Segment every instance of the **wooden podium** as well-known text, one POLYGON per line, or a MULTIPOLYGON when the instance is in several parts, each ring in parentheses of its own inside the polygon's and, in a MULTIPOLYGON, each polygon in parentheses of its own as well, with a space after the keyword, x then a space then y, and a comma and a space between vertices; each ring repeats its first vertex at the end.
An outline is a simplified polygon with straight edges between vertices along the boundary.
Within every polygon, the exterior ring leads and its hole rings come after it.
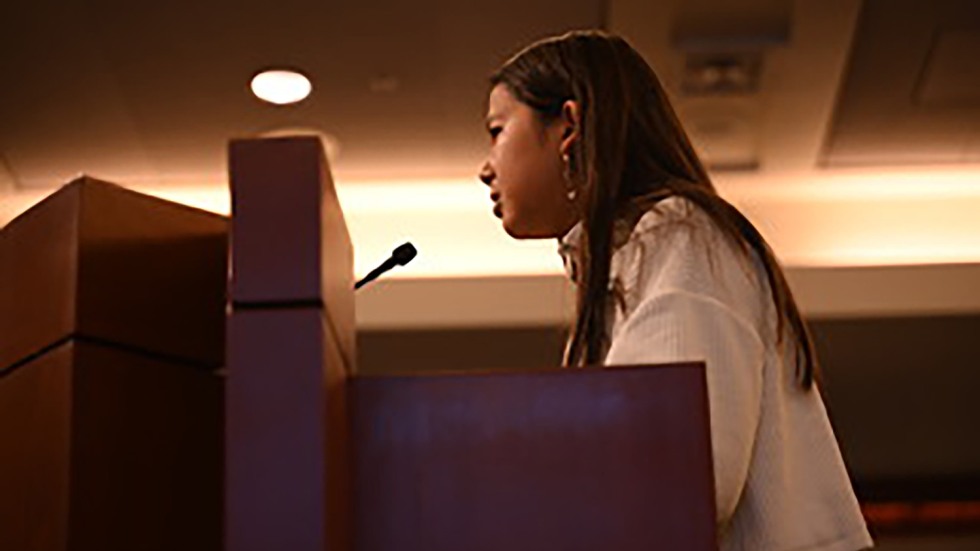
POLYGON ((363 377, 356 375, 351 245, 321 145, 313 137, 232 142, 230 149, 233 212, 231 230, 233 308, 229 319, 226 451, 226 548, 230 551, 270 550, 457 551, 715 549, 715 515, 706 388, 701 364, 509 373, 434 373, 405 377, 363 377))
POLYGON ((0 440, 7 452, 0 454, 0 548, 5 550, 160 549, 360 551, 717 549, 705 375, 700 364, 522 372, 457 372, 373 377, 357 375, 351 245, 321 144, 314 137, 235 141, 229 146, 233 209, 231 221, 88 179, 72 183, 0 231, 0 440))

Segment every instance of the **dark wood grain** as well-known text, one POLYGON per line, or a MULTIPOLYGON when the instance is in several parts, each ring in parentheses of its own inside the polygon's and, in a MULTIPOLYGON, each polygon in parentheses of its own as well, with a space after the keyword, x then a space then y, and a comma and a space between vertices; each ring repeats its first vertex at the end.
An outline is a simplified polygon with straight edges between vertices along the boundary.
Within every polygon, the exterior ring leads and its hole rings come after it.
POLYGON ((72 400, 74 345, 67 342, 0 379, 0 502, 0 548, 21 551, 61 551, 67 549, 69 517, 71 454, 72 400))
POLYGON ((5 453, 0 454, 0 541, 3 549, 34 551, 110 551, 187 549, 213 551, 221 549, 222 486, 222 383, 217 374, 88 342, 71 340, 22 366, 0 380, 0 439, 5 453))
POLYGON ((216 373, 95 344, 79 342, 74 345, 71 452, 71 503, 69 549, 73 551, 189 550, 216 551, 222 547, 222 450, 223 382, 216 373))

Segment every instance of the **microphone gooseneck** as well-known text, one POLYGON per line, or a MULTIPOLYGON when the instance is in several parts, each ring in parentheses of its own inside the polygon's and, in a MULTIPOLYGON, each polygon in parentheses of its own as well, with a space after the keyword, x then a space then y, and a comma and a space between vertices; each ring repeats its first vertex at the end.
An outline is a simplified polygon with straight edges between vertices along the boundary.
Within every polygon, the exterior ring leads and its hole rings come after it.
POLYGON ((397 266, 404 266, 417 256, 417 250, 409 241, 395 248, 390 257, 355 284, 354 289, 358 289, 367 283, 372 281, 385 272, 397 266))

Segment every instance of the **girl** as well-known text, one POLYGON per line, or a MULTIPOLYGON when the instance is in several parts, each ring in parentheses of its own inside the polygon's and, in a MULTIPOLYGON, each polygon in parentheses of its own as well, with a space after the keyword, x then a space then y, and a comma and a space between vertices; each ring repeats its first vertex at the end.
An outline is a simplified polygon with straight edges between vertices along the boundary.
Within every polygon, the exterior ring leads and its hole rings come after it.
POLYGON ((816 384, 817 364, 810 337, 776 258, 754 226, 716 192, 651 68, 623 39, 597 31, 577 32, 535 43, 508 61, 492 76, 487 125, 493 145, 479 176, 490 189, 495 211, 507 233, 516 238, 556 238, 568 272, 577 287, 577 314, 565 352, 565 366, 643 364, 696 360, 706 362, 713 451, 719 545, 722 550, 802 550, 851 551, 872 546, 816 384))

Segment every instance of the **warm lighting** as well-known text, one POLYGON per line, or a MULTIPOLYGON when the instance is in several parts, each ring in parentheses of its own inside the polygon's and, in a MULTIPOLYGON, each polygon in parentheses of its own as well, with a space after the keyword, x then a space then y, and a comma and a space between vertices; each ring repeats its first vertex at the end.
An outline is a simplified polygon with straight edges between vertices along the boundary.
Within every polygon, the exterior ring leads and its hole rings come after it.
MULTIPOLYGON (((476 277, 560 274, 562 267, 555 240, 516 241, 508 236, 492 213, 488 189, 474 178, 466 180, 337 183, 338 195, 355 249, 355 275, 365 274, 388 257, 393 247, 408 240, 418 247, 419 255, 411 264, 387 274, 386 278, 476 277)), ((231 211, 228 189, 216 186, 134 186, 137 191, 226 215, 231 211)))
MULTIPOLYGON (((980 167, 960 167, 954 170, 834 171, 813 172, 796 176, 756 174, 742 182, 729 177, 718 179, 720 191, 753 221, 770 243, 785 266, 796 267, 829 267, 980 263, 980 167)), ((517 241, 508 236, 492 213, 488 188, 475 178, 452 180, 347 181, 339 179, 336 186, 355 249, 355 275, 363 275, 388 256, 395 245, 412 240, 420 254, 411 264, 389 274, 385 278, 488 277, 560 275, 562 267, 555 239, 517 241)), ((229 214, 229 194, 225 182, 197 186, 147 184, 132 182, 132 189, 223 214, 229 214)), ((0 226, 41 197, 23 193, 6 197, 0 206, 0 226)))
POLYGON ((922 199, 934 199, 971 197, 980 198, 980 165, 968 165, 904 167, 899 169, 875 168, 827 169, 798 174, 784 173, 766 175, 753 173, 741 175, 720 174, 712 178, 726 197, 759 198, 765 200, 835 200, 865 202, 869 200, 922 199))
POLYGON ((722 194, 742 210, 756 224, 785 264, 800 267, 874 266, 940 264, 968 264, 980 261, 980 165, 926 167, 829 169, 796 175, 777 174, 768 178, 755 176, 717 178, 722 194))
POLYGON ((0 192, 0 229, 2 229, 6 224, 38 203, 53 192, 55 190, 21 190, 14 192, 0 192))
POLYGON ((260 99, 278 105, 284 105, 298 102, 306 98, 310 94, 312 87, 310 80, 299 72, 288 70, 267 70, 258 74, 252 79, 250 84, 252 92, 260 99))
POLYGON ((555 239, 517 241, 508 236, 492 212, 492 205, 487 187, 474 178, 461 180, 339 184, 338 193, 357 252, 355 256, 355 273, 364 273, 386 257, 394 245, 409 240, 419 249, 418 257, 409 265, 388 277, 415 278, 442 277, 489 277, 558 274, 563 270, 555 239))

